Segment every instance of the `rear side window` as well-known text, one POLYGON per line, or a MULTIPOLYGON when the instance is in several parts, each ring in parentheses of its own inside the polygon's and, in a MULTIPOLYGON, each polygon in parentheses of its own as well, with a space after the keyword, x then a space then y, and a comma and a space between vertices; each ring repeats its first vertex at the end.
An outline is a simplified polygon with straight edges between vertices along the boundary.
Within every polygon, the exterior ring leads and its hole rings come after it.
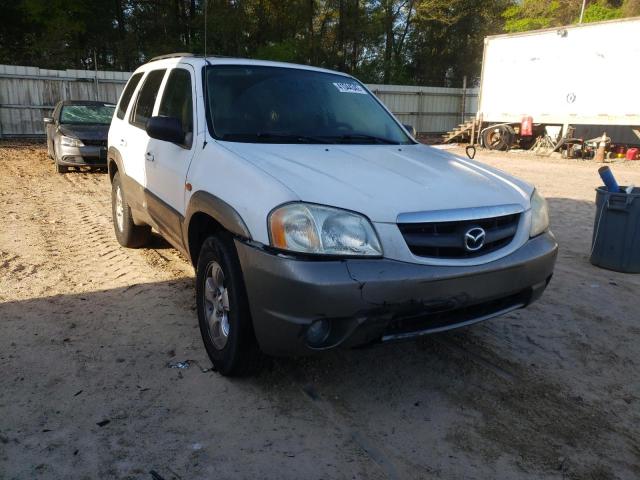
POLYGON ((165 68, 161 70, 154 70, 148 74, 142 87, 139 92, 135 106, 132 115, 131 123, 136 126, 144 129, 147 120, 151 117, 159 89, 166 71, 165 68))
POLYGON ((120 119, 124 119, 126 111, 135 90, 142 77, 143 73, 139 73, 132 76, 125 88, 122 95, 118 106, 117 113, 117 117, 120 119))
POLYGON ((172 117, 180 119, 185 136, 184 145, 190 148, 192 143, 193 135, 193 109, 191 79, 190 73, 186 69, 177 68, 172 70, 167 81, 159 108, 158 115, 163 116, 172 117))

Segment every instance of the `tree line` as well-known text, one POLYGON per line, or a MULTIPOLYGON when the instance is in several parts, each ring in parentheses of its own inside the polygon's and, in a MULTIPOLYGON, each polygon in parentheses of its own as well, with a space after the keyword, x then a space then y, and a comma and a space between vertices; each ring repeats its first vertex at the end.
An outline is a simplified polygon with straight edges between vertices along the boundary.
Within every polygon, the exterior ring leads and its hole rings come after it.
MULTIPOLYGON (((184 51, 199 53, 204 52, 205 10, 207 29, 206 42, 208 54, 306 63, 352 73, 367 82, 448 86, 459 86, 466 75, 471 83, 477 80, 482 60, 483 38, 487 35, 571 24, 578 21, 583 0, 222 0, 188 0, 0 0, 0 63, 38 66, 42 68, 74 68, 112 70, 132 70, 155 55, 184 51)), ((590 0, 582 18, 586 22, 640 15, 640 0, 590 0)))

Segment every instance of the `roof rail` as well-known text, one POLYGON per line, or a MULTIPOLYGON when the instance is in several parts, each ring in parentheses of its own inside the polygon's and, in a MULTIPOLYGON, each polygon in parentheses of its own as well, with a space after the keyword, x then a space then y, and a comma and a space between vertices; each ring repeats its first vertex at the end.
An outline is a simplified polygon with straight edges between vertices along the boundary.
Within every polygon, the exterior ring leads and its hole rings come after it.
POLYGON ((176 53, 171 53, 154 57, 149 60, 149 62, 165 59, 171 58, 182 57, 192 57, 196 56, 196 55, 190 52, 174 52, 176 53))
MULTIPOLYGON (((157 56, 152 58, 145 63, 151 62, 153 61, 171 58, 183 57, 198 58, 204 58, 203 54, 199 54, 188 52, 178 52, 157 56)), ((243 58, 241 57, 235 57, 222 55, 210 54, 206 58, 243 58)))

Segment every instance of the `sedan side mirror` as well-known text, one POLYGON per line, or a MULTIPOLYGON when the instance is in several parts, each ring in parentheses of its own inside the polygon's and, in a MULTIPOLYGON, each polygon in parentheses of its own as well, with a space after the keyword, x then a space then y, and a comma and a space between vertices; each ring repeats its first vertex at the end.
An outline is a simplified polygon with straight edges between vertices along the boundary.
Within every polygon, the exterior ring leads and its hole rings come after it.
POLYGON ((152 138, 173 143, 180 144, 184 143, 185 136, 180 118, 155 116, 148 119, 145 128, 148 135, 152 138))
POLYGON ((416 132, 415 127, 414 129, 413 125, 407 124, 403 124, 404 127, 408 132, 411 136, 415 138, 417 133, 416 132))
POLYGON ((51 117, 44 117, 43 120, 44 123, 47 124, 52 124, 54 123, 54 119, 51 117))

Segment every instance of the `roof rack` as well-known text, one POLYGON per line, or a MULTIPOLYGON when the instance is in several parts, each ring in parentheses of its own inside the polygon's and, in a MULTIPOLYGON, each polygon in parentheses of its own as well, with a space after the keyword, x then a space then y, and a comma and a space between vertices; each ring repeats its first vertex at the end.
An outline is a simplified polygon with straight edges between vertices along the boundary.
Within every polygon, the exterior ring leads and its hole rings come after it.
POLYGON ((176 53, 171 53, 154 57, 149 60, 149 62, 165 59, 171 58, 182 57, 193 57, 197 56, 193 53, 189 52, 174 52, 176 53))
MULTIPOLYGON (((175 52, 177 53, 172 53, 158 56, 151 58, 148 62, 165 59, 172 58, 182 57, 201 58, 205 57, 201 54, 197 54, 189 52, 175 52)), ((207 55, 207 58, 237 58, 233 57, 221 55, 209 54, 211 55, 207 55)))

